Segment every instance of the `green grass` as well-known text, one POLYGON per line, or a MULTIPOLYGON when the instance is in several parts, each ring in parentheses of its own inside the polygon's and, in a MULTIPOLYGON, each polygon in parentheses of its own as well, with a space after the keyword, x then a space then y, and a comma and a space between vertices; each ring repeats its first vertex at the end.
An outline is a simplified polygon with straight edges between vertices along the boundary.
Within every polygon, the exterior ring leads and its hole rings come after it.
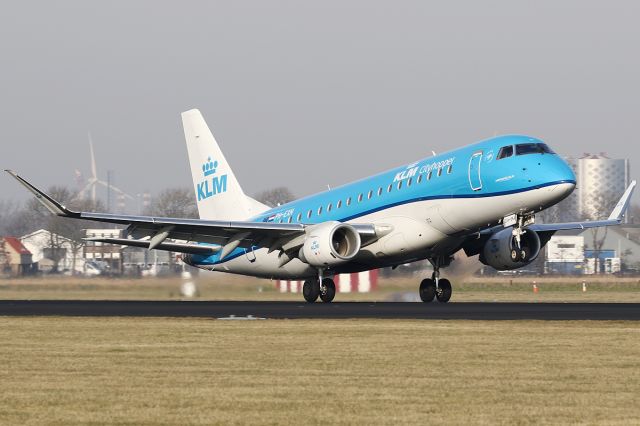
POLYGON ((221 321, 201 319, 53 318, 0 318, 0 384, 0 424, 363 424, 484 424, 583 423, 627 424, 640 422, 640 367, 640 324, 619 322, 532 322, 408 321, 357 320, 297 321, 221 321))
MULTIPOLYGON (((579 278, 545 277, 487 277, 483 278, 453 277, 454 294, 451 301, 578 302, 640 302, 640 280, 636 278, 622 278, 608 276, 579 278), (539 288, 538 294, 531 291, 534 280, 539 288), (583 278, 587 284, 587 292, 582 292, 583 278)), ((178 277, 159 279, 120 279, 55 277, 39 279, 0 280, 0 299, 68 299, 89 300, 94 299, 129 300, 179 300, 183 298, 180 293, 180 286, 184 281, 178 277)), ((273 281, 216 273, 204 273, 194 280, 198 289, 196 300, 302 300, 301 294, 279 293, 273 281)), ((336 301, 386 301, 400 293, 416 293, 421 276, 409 278, 381 279, 377 291, 367 294, 337 294, 336 301)))

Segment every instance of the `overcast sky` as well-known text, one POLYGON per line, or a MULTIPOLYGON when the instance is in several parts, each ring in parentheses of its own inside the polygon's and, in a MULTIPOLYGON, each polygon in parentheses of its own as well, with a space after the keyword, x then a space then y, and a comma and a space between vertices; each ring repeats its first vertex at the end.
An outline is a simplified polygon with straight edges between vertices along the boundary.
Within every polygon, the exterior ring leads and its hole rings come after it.
MULTIPOLYGON (((52 184, 75 185, 74 170, 89 173, 88 131, 93 135, 100 178, 113 169, 115 184, 131 194, 173 186, 192 185, 179 113, 190 108, 200 108, 248 195, 280 184, 290 187, 299 197, 430 155, 500 134, 523 133, 543 138, 558 152, 568 155, 605 151, 612 157, 631 157, 632 176, 639 177, 637 126, 640 120, 640 1, 386 1, 320 1, 215 1, 4 2, 0 16, 0 166, 14 169, 44 188, 52 184)), ((8 175, 0 177, 0 199, 26 199, 26 193, 8 175)))

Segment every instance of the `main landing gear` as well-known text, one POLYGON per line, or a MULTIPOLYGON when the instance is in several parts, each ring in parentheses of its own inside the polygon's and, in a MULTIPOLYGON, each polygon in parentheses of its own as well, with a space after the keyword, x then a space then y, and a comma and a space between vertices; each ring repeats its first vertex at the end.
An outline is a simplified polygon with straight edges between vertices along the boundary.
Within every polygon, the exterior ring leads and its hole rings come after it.
POLYGON ((303 287, 303 295, 306 301, 313 304, 320 296, 321 302, 329 303, 334 299, 336 291, 335 284, 331 278, 323 278, 325 279, 316 278, 316 279, 305 280, 303 287), (323 285, 319 285, 321 281, 323 285))
POLYGON ((452 259, 439 257, 440 258, 429 259, 434 269, 432 276, 433 277, 422 280, 419 290, 420 299, 426 303, 431 302, 435 299, 442 303, 446 303, 450 300, 452 293, 452 287, 450 282, 448 279, 440 278, 440 267, 448 265, 452 259))

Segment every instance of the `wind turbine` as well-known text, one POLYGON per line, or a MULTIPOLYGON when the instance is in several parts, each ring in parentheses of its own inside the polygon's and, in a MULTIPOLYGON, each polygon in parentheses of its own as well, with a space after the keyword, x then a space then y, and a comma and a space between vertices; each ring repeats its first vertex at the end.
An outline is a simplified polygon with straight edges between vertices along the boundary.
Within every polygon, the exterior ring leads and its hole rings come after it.
POLYGON ((90 198, 95 204, 96 200, 96 187, 100 185, 116 193, 121 195, 125 198, 132 200, 134 200, 134 198, 120 189, 108 183, 98 179, 97 170, 92 139, 90 132, 88 135, 91 161, 91 176, 87 180, 86 186, 79 192, 79 196, 85 196, 90 190, 90 198))

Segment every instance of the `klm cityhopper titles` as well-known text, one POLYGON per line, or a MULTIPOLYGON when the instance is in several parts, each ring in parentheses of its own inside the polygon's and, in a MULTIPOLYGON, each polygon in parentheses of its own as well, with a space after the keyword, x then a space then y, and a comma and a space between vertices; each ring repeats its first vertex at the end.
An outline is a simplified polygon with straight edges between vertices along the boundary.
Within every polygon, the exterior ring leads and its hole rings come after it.
POLYGON ((607 219, 597 221, 545 224, 535 223, 535 214, 557 203, 569 195, 575 187, 575 177, 570 167, 541 140, 527 136, 501 136, 427 158, 271 209, 246 195, 199 111, 191 110, 181 114, 200 219, 149 217, 71 211, 12 171, 7 171, 38 198, 52 213, 64 217, 127 225, 125 238, 91 238, 92 241, 181 252, 186 263, 203 269, 267 278, 305 280, 303 292, 306 302, 331 302, 335 295, 334 275, 397 265, 426 259, 433 265, 434 273, 420 282, 419 293, 422 300, 448 302, 453 294, 450 281, 440 276, 440 270, 452 262, 454 253, 462 249, 469 256, 479 254, 480 261, 499 270, 518 269, 534 261, 555 231, 619 225, 627 208, 636 182, 631 183, 607 219))

